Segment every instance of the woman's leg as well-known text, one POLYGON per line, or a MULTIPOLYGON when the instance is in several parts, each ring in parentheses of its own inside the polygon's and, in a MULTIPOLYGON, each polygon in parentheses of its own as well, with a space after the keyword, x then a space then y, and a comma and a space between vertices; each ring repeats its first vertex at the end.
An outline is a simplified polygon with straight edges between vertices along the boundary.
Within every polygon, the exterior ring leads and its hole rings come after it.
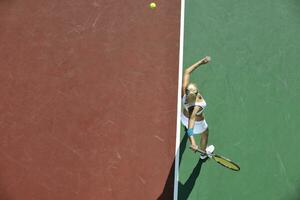
POLYGON ((208 127, 204 132, 199 135, 201 135, 200 138, 201 136, 200 143, 200 149, 204 151, 205 151, 207 146, 208 140, 208 138, 209 132, 208 127))

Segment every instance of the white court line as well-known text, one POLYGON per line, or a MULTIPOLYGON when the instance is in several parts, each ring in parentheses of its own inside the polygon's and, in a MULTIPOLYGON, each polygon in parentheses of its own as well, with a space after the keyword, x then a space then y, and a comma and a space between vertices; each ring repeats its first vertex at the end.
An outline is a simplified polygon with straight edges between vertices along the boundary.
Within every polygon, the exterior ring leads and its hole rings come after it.
POLYGON ((179 60, 178 79, 178 89, 177 108, 177 120, 176 137, 175 156, 175 161, 174 180, 174 187, 173 200, 177 200, 178 198, 178 191, 179 171, 179 153, 180 137, 181 123, 180 125, 181 107, 181 95, 182 81, 183 61, 183 56, 184 36, 184 26, 185 6, 185 0, 181 0, 181 7, 180 26, 180 39, 179 56, 179 60))

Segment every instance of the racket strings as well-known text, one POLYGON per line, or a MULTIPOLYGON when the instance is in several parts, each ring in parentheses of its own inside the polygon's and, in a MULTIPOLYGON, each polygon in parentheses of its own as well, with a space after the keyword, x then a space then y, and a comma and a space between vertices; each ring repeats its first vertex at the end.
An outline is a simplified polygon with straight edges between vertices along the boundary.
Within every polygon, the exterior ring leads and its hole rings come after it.
POLYGON ((233 170, 238 171, 240 170, 240 167, 236 164, 228 159, 218 156, 214 156, 214 160, 224 166, 233 170))

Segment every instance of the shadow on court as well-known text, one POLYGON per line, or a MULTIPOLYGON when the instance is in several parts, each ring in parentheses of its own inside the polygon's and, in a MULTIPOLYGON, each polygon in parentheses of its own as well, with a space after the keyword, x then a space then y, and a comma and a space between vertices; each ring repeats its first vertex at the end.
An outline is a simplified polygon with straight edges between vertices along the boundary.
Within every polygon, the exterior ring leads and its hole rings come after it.
POLYGON ((178 195, 178 199, 181 200, 187 200, 192 190, 193 189, 198 176, 199 176, 201 170, 202 164, 206 161, 203 161, 199 159, 199 160, 196 166, 193 170, 193 171, 186 182, 183 185, 179 180, 178 191, 179 189, 178 195))
MULTIPOLYGON (((185 183, 183 185, 180 181, 178 184, 178 191, 179 189, 178 195, 178 199, 181 200, 187 200, 191 192, 200 173, 202 165, 206 160, 203 161, 199 159, 198 163, 197 164, 193 170, 191 174, 185 183)), ((161 195, 159 196, 157 200, 169 200, 173 199, 174 179, 175 159, 174 159, 163 191, 161 195)), ((187 140, 188 138, 185 134, 180 144, 179 153, 179 167, 181 164, 182 156, 185 150, 186 150, 187 140)))

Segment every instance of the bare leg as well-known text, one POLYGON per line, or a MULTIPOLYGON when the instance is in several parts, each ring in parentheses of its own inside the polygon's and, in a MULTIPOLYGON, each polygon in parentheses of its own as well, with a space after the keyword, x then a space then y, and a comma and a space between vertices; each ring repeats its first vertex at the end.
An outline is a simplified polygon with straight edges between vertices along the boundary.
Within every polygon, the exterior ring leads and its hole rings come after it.
POLYGON ((207 147, 209 131, 207 128, 203 133, 201 133, 200 148, 201 150, 205 151, 206 147, 207 147))

